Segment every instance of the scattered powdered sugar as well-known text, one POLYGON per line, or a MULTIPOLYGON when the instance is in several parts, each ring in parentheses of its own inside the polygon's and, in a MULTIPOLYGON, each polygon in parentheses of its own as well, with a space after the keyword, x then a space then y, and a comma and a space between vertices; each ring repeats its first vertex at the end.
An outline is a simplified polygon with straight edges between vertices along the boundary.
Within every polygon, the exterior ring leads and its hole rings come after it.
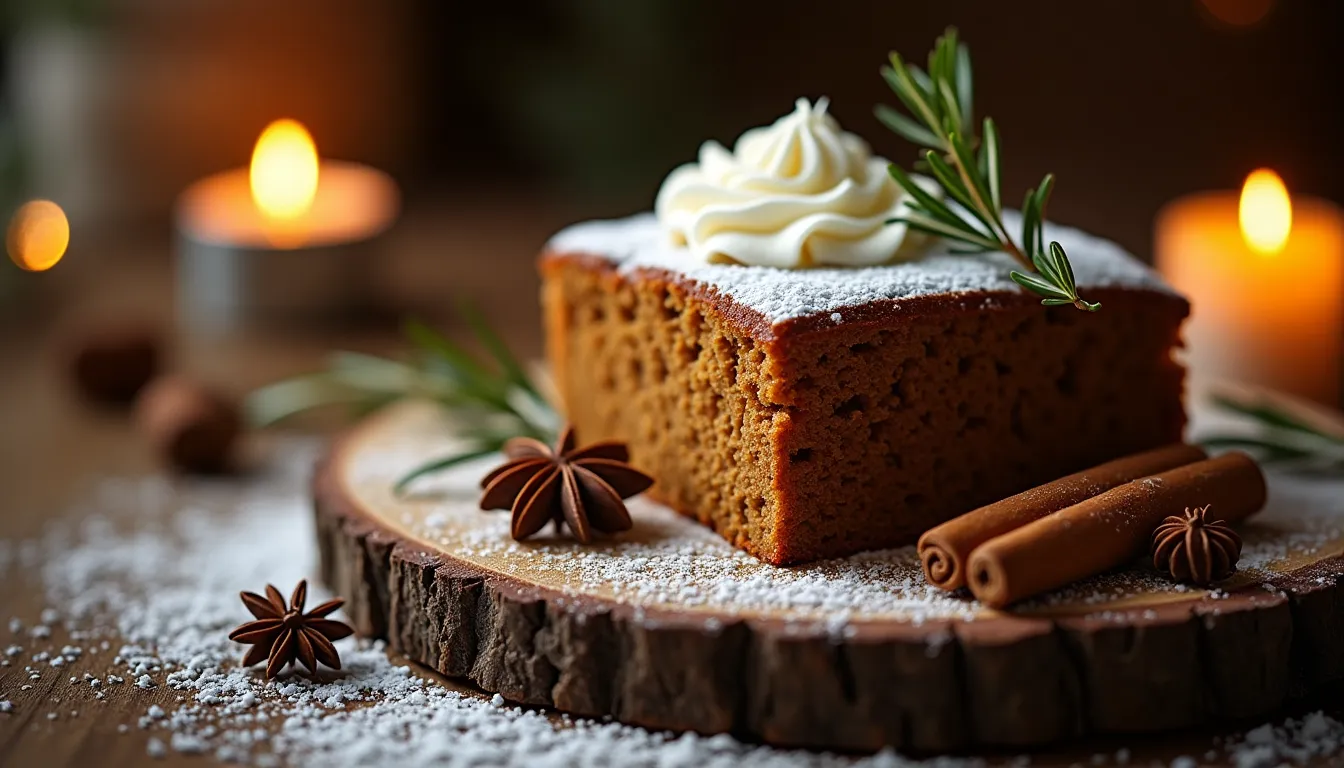
POLYGON ((927 585, 914 547, 865 553, 846 558, 786 568, 773 567, 735 548, 711 530, 644 497, 627 501, 636 525, 631 531, 584 546, 549 530, 522 543, 510 538, 508 514, 478 510, 478 482, 490 461, 465 464, 425 480, 410 498, 397 498, 390 492, 397 478, 428 456, 452 452, 441 422, 428 413, 401 439, 364 441, 346 457, 354 495, 367 501, 366 507, 386 514, 390 523, 465 560, 573 595, 604 596, 647 610, 668 609, 703 613, 707 621, 720 621, 724 612, 748 616, 766 612, 806 624, 843 630, 859 613, 867 620, 895 619, 919 623, 927 619, 971 618, 980 611, 976 602, 927 585))
POLYGON ((1239 568, 1250 570, 1271 569, 1277 563, 1296 558, 1337 554, 1344 550, 1344 483, 1340 479, 1321 476, 1289 476, 1269 471, 1269 497, 1265 510, 1240 526, 1244 544, 1239 568))
MULTIPOLYGON (((203 753, 218 759, 260 765, 566 765, 589 764, 651 766, 980 765, 976 758, 936 758, 919 764, 889 751, 861 759, 745 745, 729 737, 657 733, 615 723, 587 721, 510 705, 501 697, 447 687, 389 659, 382 644, 350 638, 338 643, 345 670, 315 682, 291 672, 265 683, 257 670, 236 667, 242 647, 227 640, 228 629, 249 618, 236 593, 274 583, 284 591, 314 572, 316 556, 306 487, 316 446, 308 442, 282 445, 271 472, 239 481, 172 483, 160 478, 105 480, 65 522, 56 521, 42 541, 6 542, 13 557, 0 572, 12 584, 17 566, 41 574, 48 603, 40 625, 69 635, 56 641, 33 635, 16 616, 4 657, 28 666, 30 678, 45 683, 54 662, 104 665, 71 677, 65 704, 29 700, 31 685, 0 693, 0 717, 13 717, 27 706, 43 706, 52 728, 78 717, 107 694, 140 704, 120 733, 147 732, 149 756, 203 753)), ((650 536, 620 564, 553 539, 539 543, 553 567, 587 586, 604 578, 621 583, 627 600, 645 600, 664 593, 774 608, 791 607, 843 627, 846 616, 871 601, 894 600, 881 587, 902 595, 888 605, 914 600, 938 615, 966 615, 973 603, 927 593, 908 550, 864 555, 802 569, 766 569, 701 529, 670 550, 658 543, 660 530, 686 522, 642 501, 634 509, 650 536), (708 568, 708 591, 696 593, 708 568)), ((1344 725, 1320 712, 1251 730, 1214 748, 1241 768, 1257 768, 1337 754, 1344 743, 1344 725)), ((1342 493, 1326 481, 1291 481, 1272 478, 1272 508, 1263 517, 1267 531, 1310 521, 1302 536, 1337 533, 1342 493)), ((500 516, 475 513, 473 546, 494 556, 516 551, 500 516)), ((441 528, 452 529, 462 507, 440 499, 416 502, 438 514, 441 528)), ((1273 554, 1248 531, 1248 554, 1270 564, 1273 554)), ((1099 764, 1127 763, 1130 751, 1125 750, 1103 757, 1099 764)), ((310 602, 326 597, 316 583, 310 602)))
POLYGON ((1286 764, 1303 765, 1319 759, 1338 759, 1344 752, 1344 724, 1320 712, 1315 712, 1298 719, 1289 718, 1282 725, 1264 724, 1224 743, 1225 753, 1236 768, 1269 768, 1286 764))
MULTIPOLYGON (((448 688, 388 659, 383 643, 349 639, 337 643, 345 669, 315 682, 292 672, 266 683, 257 668, 241 669, 235 664, 244 648, 226 639, 230 628, 250 618, 237 596, 240 589, 257 590, 269 581, 284 590, 314 571, 316 554, 306 487, 315 453, 310 443, 273 452, 284 460, 268 475, 239 482, 194 482, 174 485, 160 478, 105 480, 66 526, 57 522, 41 542, 24 542, 29 565, 49 564, 41 569, 51 613, 43 620, 66 627, 73 639, 65 648, 40 651, 46 660, 116 653, 103 677, 120 697, 145 697, 138 718, 118 731, 149 730, 148 756, 205 753, 226 761, 260 765, 365 766, 494 765, 771 766, 850 765, 851 758, 743 744, 730 737, 660 733, 609 722, 595 722, 509 705, 500 697, 448 688), (120 648, 107 643, 107 637, 120 637, 120 648)), ((980 764, 975 759, 939 758, 917 764, 889 751, 856 762, 871 766, 964 766, 980 764)), ((54 723, 79 712, 64 706, 47 714, 54 723)), ((312 585, 310 603, 326 597, 319 584, 312 585)), ((0 718, 18 707, 3 698, 0 718)))
MULTIPOLYGON (((491 571, 497 569, 528 582, 573 595, 607 597, 647 611, 667 610, 701 612, 707 621, 761 613, 844 634, 863 622, 904 621, 917 624, 932 620, 971 620, 982 612, 981 606, 964 594, 949 593, 928 585, 914 547, 874 551, 838 559, 784 568, 770 566, 733 547, 708 528, 642 497, 628 502, 636 525, 631 531, 584 546, 548 531, 523 543, 510 538, 508 514, 477 509, 478 482, 491 461, 463 465, 422 482, 408 499, 390 493, 396 479, 429 456, 452 453, 446 427, 432 412, 421 418, 395 418, 396 434, 383 439, 375 435, 345 456, 353 494, 408 534, 491 571)), ((1237 586, 1253 585, 1272 576, 1275 568, 1298 558, 1320 558, 1344 551, 1344 480, 1300 477, 1270 471, 1268 508, 1240 527, 1245 543, 1237 586)), ((1179 585, 1146 564, 1086 579, 1026 603, 1028 609, 1091 608, 1096 615, 1123 621, 1130 613, 1110 607, 1142 595, 1191 593, 1217 600, 1227 595, 1179 585)))
MULTIPOLYGON (((936 245, 926 256, 911 262, 860 268, 823 268, 798 270, 729 264, 705 264, 694 260, 685 248, 671 245, 652 213, 642 213, 623 219, 583 222, 564 229, 548 241, 548 250, 559 253, 584 253, 619 262, 622 272, 653 267, 681 275, 762 315, 771 325, 792 319, 830 313, 880 300, 899 300, 931 295, 976 292, 1020 292, 1020 287, 1009 278, 1009 271, 1020 266, 1004 253, 969 256, 951 254, 945 244, 936 245)), ((1159 276, 1113 242, 1067 227, 1047 224, 1045 239, 1059 241, 1068 253, 1080 288, 1123 287, 1172 292, 1159 276)), ((1020 217, 1008 210, 1004 218, 1010 232, 1020 227, 1020 217)))

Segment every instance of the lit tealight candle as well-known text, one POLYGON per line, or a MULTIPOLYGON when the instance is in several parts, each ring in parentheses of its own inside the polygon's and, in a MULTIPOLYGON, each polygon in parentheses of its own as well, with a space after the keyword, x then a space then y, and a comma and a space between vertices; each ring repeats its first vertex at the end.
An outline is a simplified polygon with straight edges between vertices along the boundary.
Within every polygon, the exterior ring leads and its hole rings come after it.
POLYGON ((1301 196, 1291 198, 1279 177, 1271 171, 1259 170, 1249 175, 1241 192, 1208 192, 1185 197, 1166 206, 1157 218, 1155 253, 1157 267, 1173 286, 1191 300, 1193 313, 1185 328, 1188 366, 1196 385, 1227 379, 1272 388, 1337 405, 1340 393, 1341 357, 1344 352, 1344 212, 1328 201, 1301 196))
POLYGON ((367 297, 367 266, 373 250, 370 246, 397 218, 400 194, 390 176, 376 169, 355 163, 319 159, 316 146, 306 129, 295 120, 276 120, 263 131, 254 148, 250 167, 230 170, 195 182, 179 199, 177 213, 179 239, 179 314, 193 329, 211 331, 226 330, 257 321, 315 319, 350 313, 367 297))

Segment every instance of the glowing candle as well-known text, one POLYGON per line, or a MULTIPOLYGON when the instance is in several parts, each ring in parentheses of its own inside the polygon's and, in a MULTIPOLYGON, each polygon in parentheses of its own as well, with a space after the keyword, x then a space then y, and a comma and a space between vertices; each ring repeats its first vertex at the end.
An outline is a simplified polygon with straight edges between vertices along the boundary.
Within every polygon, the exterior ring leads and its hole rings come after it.
POLYGON ((1261 169, 1249 175, 1241 192, 1208 192, 1174 200, 1160 212, 1156 226, 1155 258, 1159 271, 1192 302, 1192 315, 1185 328, 1188 366, 1195 384, 1226 380, 1266 386, 1334 405, 1339 401, 1344 335, 1344 212, 1328 201, 1303 196, 1291 197, 1275 173, 1261 169))
POLYGON ((255 145, 250 166, 222 172, 191 185, 179 199, 177 217, 180 239, 179 310, 187 324, 202 330, 223 330, 261 320, 342 314, 367 297, 368 244, 392 225, 399 210, 399 195, 396 185, 385 173, 365 165, 320 159, 310 133, 295 120, 274 121, 263 132, 255 145))

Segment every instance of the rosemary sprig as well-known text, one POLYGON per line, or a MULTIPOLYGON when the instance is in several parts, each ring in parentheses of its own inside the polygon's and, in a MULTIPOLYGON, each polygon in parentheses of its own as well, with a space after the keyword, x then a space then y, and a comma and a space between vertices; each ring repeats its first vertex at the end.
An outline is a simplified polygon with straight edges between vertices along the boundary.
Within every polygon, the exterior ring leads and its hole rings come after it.
POLYGON ((924 149, 920 169, 929 172, 955 206, 945 203, 919 186, 908 173, 893 163, 888 169, 894 180, 913 198, 910 205, 914 211, 887 222, 905 222, 908 227, 961 243, 955 252, 969 254, 1005 251, 1028 271, 1012 271, 1009 276, 1025 289, 1043 297, 1043 305, 1072 305, 1086 312, 1100 310, 1100 304, 1086 301, 1078 295, 1073 271, 1064 249, 1056 242, 1044 243, 1043 232, 1046 209, 1055 180, 1048 173, 1038 187, 1027 192, 1022 209, 1021 248, 1004 225, 1001 191, 1001 140, 992 118, 983 118, 983 139, 975 134, 971 59, 966 45, 958 42, 956 28, 949 28, 937 41, 928 59, 928 71, 904 61, 897 52, 890 53, 890 65, 880 71, 911 117, 883 104, 876 107, 876 116, 886 127, 924 149))
POLYGON ((396 491, 402 491, 415 479, 498 451, 509 438, 524 435, 551 442, 559 431, 559 417, 503 341, 473 309, 464 306, 460 313, 490 360, 485 361, 425 325, 411 319, 402 329, 413 350, 407 362, 351 352, 334 352, 325 370, 284 380, 257 389, 247 397, 246 411, 252 425, 266 426, 319 407, 344 406, 356 417, 403 398, 422 398, 436 401, 451 412, 465 442, 462 450, 415 467, 397 482, 396 491))
POLYGON ((1210 434, 1202 437, 1200 443, 1213 449, 1228 448, 1243 449, 1255 454, 1260 461, 1300 471, 1334 473, 1344 471, 1344 429, 1334 430, 1313 423, 1284 407, 1263 399, 1252 399, 1237 397, 1225 393, 1212 396, 1212 403, 1220 409, 1241 416, 1253 427, 1253 431, 1210 434))

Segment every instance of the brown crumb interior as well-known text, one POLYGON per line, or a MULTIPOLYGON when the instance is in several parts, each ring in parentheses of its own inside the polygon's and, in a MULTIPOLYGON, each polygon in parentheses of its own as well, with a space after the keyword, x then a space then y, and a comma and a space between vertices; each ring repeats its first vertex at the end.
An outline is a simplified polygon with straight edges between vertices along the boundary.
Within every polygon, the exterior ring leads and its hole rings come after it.
POLYGON ((759 342, 710 302, 688 295, 680 285, 651 275, 630 280, 583 259, 549 257, 542 263, 548 351, 566 412, 583 440, 628 440, 634 462, 656 478, 653 496, 719 531, 728 541, 774 564, 795 563, 913 542, 928 527, 970 509, 1111 458, 1178 440, 1185 421, 1180 401, 1184 372, 1171 358, 1185 304, 1153 293, 1115 291, 1104 297, 1105 309, 1096 315, 1032 305, 966 310, 841 325, 759 342))

